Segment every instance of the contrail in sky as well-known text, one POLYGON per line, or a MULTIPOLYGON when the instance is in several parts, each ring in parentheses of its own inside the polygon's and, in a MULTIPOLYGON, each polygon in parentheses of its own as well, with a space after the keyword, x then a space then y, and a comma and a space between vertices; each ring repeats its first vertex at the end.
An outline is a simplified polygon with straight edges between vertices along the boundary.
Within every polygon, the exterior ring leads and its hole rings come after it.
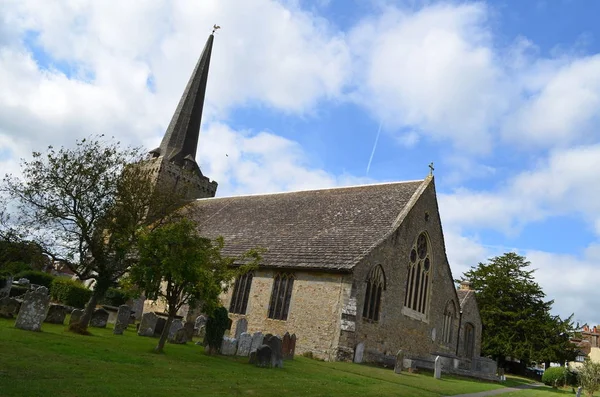
POLYGON ((382 126, 382 120, 379 125, 378 131, 376 137, 376 138, 372 151, 367 167, 366 171, 366 175, 368 175, 373 157, 378 143, 378 141, 382 126))

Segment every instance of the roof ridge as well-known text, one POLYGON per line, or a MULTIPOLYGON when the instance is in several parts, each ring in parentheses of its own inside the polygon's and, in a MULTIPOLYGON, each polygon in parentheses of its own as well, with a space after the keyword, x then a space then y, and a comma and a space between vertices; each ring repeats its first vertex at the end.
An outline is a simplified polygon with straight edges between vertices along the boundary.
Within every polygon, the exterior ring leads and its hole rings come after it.
POLYGON ((213 200, 242 197, 263 196, 280 195, 287 194, 305 192, 312 192, 330 190, 336 190, 365 187, 397 184, 420 183, 424 182, 425 178, 420 180, 399 181, 387 182, 383 182, 359 185, 339 186, 328 187, 312 189, 306 189, 286 191, 275 192, 265 193, 258 193, 244 194, 228 196, 217 197, 199 198, 194 201, 213 200))

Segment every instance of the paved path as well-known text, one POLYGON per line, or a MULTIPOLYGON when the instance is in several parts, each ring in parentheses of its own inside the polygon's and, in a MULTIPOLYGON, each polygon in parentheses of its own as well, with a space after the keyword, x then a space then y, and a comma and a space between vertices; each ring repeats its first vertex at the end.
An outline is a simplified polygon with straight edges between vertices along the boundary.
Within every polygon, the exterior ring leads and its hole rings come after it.
POLYGON ((523 385, 512 387, 507 387, 505 388, 486 391, 474 393, 457 395, 452 397, 484 397, 497 395, 514 391, 516 391, 544 386, 540 383, 536 383, 534 384, 523 385))

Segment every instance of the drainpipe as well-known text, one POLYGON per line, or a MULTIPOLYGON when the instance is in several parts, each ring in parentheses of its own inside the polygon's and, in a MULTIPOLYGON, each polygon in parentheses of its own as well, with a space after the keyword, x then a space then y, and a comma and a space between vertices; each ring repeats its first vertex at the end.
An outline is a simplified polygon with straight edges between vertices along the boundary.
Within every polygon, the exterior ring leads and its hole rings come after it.
POLYGON ((459 347, 460 335, 460 331, 462 327, 462 314, 463 314, 462 310, 460 310, 459 315, 459 326, 457 334, 456 351, 456 356, 459 356, 459 347))

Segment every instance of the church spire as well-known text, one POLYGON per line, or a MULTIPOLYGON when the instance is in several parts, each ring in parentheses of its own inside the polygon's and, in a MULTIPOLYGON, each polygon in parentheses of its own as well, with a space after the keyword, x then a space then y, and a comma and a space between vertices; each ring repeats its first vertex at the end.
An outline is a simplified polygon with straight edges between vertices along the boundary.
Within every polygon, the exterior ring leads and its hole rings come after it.
POLYGON ((161 143, 159 147, 149 153, 154 157, 163 156, 167 161, 188 167, 198 167, 195 159, 207 83, 211 55, 215 28, 208 38, 202 53, 190 78, 161 143))

